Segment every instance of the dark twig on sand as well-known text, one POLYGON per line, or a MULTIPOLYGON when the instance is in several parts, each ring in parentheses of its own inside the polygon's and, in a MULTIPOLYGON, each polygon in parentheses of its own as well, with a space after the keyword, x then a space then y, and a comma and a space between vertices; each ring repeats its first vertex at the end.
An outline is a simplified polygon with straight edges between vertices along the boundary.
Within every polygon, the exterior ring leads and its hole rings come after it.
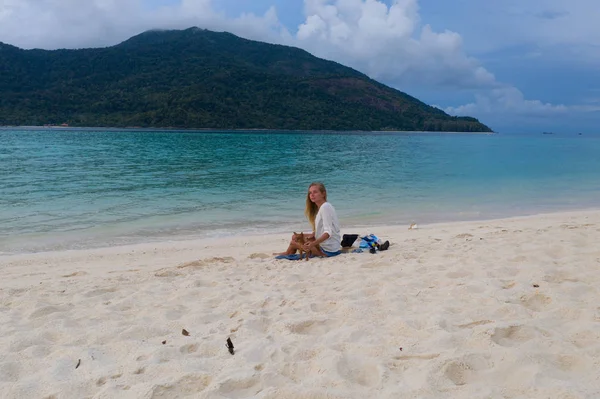
POLYGON ((227 342, 226 346, 228 349, 230 354, 233 355, 235 354, 234 346, 230 338, 227 338, 227 342))

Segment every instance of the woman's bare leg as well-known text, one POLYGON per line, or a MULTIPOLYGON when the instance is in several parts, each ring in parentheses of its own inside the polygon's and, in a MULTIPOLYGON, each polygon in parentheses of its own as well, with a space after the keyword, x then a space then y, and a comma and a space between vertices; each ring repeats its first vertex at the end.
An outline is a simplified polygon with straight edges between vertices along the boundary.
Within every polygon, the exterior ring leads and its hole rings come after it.
POLYGON ((285 252, 277 253, 273 254, 276 255, 290 255, 295 254, 300 248, 301 250, 301 244, 299 244, 296 240, 296 236, 292 234, 292 238, 286 251, 285 252))
MULTIPOLYGON (((289 246, 287 250, 285 252, 276 254, 277 255, 290 255, 295 254, 298 250, 302 248, 301 244, 298 243, 294 241, 292 241, 289 246)), ((310 255, 313 256, 323 257, 327 257, 327 255, 321 251, 320 247, 315 247, 317 248, 312 248, 310 251, 310 255)))

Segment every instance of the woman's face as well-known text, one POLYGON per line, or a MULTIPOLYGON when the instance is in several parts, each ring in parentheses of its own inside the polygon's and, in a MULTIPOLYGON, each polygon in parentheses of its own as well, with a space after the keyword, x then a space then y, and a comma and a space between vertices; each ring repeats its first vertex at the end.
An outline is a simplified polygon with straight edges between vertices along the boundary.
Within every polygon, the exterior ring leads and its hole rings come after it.
POLYGON ((325 202, 324 197, 324 193, 321 192, 318 186, 312 186, 310 187, 309 188, 309 197, 311 201, 312 202, 318 204, 325 202))

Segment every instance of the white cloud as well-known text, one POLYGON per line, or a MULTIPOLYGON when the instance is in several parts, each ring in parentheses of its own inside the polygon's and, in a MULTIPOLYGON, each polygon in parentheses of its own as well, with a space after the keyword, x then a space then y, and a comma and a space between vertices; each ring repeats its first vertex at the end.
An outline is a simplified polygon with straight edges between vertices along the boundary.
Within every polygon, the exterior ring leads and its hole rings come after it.
POLYGON ((548 103, 544 103, 538 100, 527 100, 521 91, 514 87, 508 86, 497 88, 481 93, 475 95, 476 99, 475 102, 456 107, 448 107, 443 110, 452 115, 482 115, 496 113, 506 113, 514 115, 531 116, 549 116, 558 114, 562 114, 575 109, 562 105, 556 105, 548 103))
POLYGON ((362 71, 375 78, 401 86, 405 83, 417 81, 425 82, 429 85, 442 85, 458 87, 470 87, 495 86, 494 75, 487 71, 474 59, 465 54, 461 37, 457 32, 445 31, 440 33, 436 32, 428 25, 421 27, 421 21, 416 0, 396 0, 389 6, 378 0, 305 0, 306 21, 299 27, 297 35, 298 45, 323 58, 333 59, 362 71))
POLYGON ((277 38, 278 41, 290 35, 280 23, 274 8, 269 9, 264 15, 242 14, 236 18, 228 18, 214 9, 212 0, 181 0, 173 5, 151 10, 145 7, 141 0, 4 0, 0 5, 0 41, 24 48, 42 48, 46 49, 95 47, 113 45, 143 31, 153 29, 181 29, 195 26, 218 31, 229 31, 245 37, 257 39, 277 38))
POLYGON ((597 22, 600 11, 600 3, 596 0, 537 0, 533 1, 507 0, 484 1, 480 0, 463 0, 452 2, 451 11, 432 16, 434 21, 445 23, 445 27, 453 27, 469 37, 468 51, 483 54, 518 47, 538 48, 545 53, 554 54, 559 58, 577 63, 588 60, 598 65, 599 60, 597 47, 600 46, 600 26, 597 22))
POLYGON ((5 0, 0 13, 0 40, 18 46, 28 48, 36 47, 45 48, 95 46, 113 44, 117 37, 134 32, 138 29, 137 22, 129 20, 126 16, 137 11, 136 1, 124 1, 118 4, 112 1, 100 0, 93 1, 53 0, 38 1, 32 0, 5 0))

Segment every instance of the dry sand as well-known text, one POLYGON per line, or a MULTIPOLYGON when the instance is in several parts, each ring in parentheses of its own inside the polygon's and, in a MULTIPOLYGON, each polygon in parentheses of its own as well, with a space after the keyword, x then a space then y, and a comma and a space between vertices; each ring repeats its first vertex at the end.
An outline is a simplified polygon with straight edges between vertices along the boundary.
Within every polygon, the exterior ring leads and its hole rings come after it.
POLYGON ((288 236, 259 236, 140 245, 102 249, 5 256, 0 256, 0 398, 542 398, 600 398, 600 211, 587 211, 491 221, 428 225, 409 231, 406 226, 379 227, 370 231, 393 243, 388 252, 345 254, 335 258, 304 261, 274 260, 270 253, 285 248, 288 236), (230 355, 224 343, 231 336, 236 355, 230 355))

